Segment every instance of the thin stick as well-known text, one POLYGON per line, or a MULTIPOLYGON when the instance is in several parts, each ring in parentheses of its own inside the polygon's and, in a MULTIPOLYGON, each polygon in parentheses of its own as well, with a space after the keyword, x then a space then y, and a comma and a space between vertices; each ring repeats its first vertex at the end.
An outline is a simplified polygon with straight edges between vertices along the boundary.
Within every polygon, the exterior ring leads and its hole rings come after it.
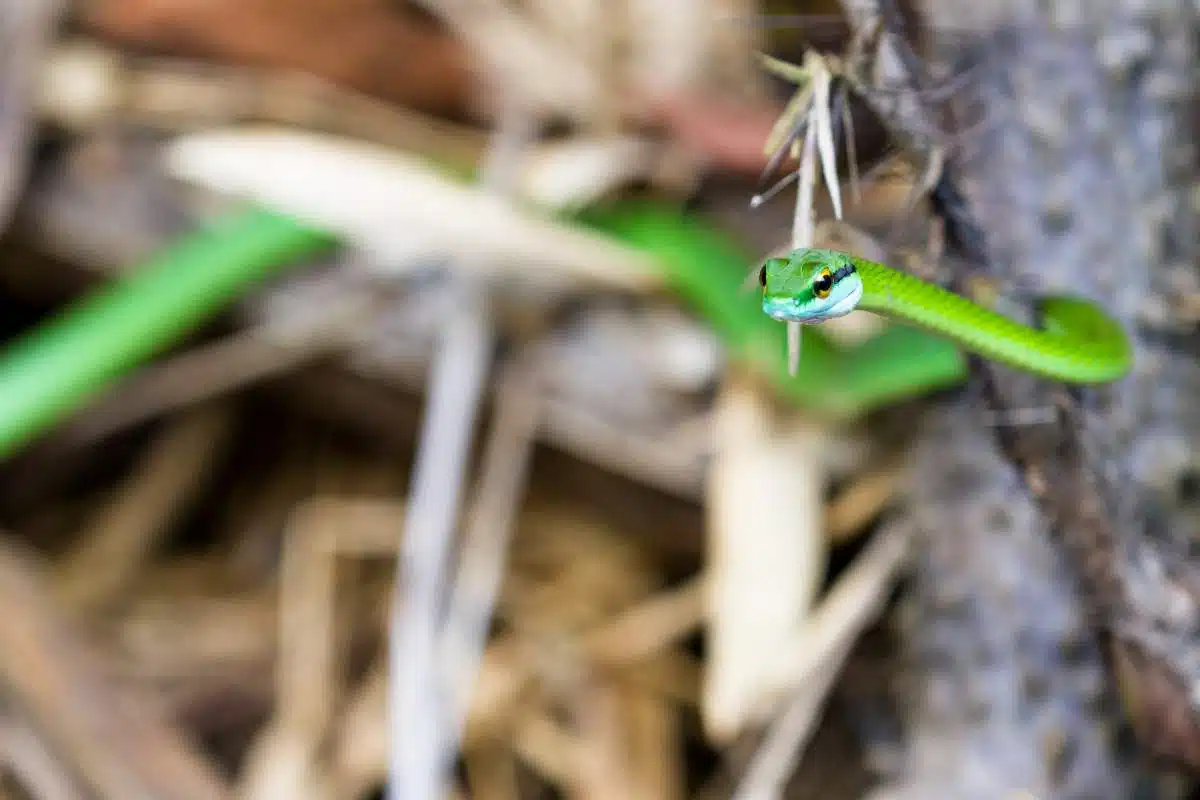
POLYGON ((813 124, 816 129, 817 142, 824 181, 832 201, 836 219, 842 219, 842 206, 836 170, 835 146, 832 133, 832 121, 829 107, 831 76, 826 69, 813 69, 814 100, 813 105, 814 120, 813 124))
MULTIPOLYGON (((441 689, 436 645, 448 588, 447 575, 473 428, 485 386, 494 337, 483 285, 460 270, 453 270, 457 298, 431 372, 428 408, 422 429, 395 582, 389 643, 390 759, 389 797, 393 800, 432 800, 444 796, 450 765, 444 760, 449 736, 448 702, 441 689)), ((519 106, 507 105, 491 142, 482 182, 496 191, 512 185, 516 157, 530 138, 529 121, 519 106)))
POLYGON ((467 721, 472 688, 476 680, 485 647, 504 570, 509 543, 535 441, 541 410, 533 369, 518 365, 511 368, 501 384, 497 397, 495 417, 484 463, 481 482, 471 520, 465 534, 458 575, 449 606, 443 638, 443 658, 452 700, 450 748, 457 748, 467 721))
POLYGON ((787 174, 776 183, 769 188, 752 196, 749 204, 752 209, 757 208, 770 200, 781 191, 793 182, 797 180, 799 173, 796 171, 787 174))
MULTIPOLYGON (((815 177, 815 161, 816 125, 809 125, 805 137, 803 154, 799 168, 800 180, 793 226, 793 248, 808 247, 813 240, 813 226, 812 211, 815 177)), ((787 330, 788 338, 788 362, 789 374, 794 376, 798 371, 801 348, 802 324, 797 322, 789 322, 787 330)))

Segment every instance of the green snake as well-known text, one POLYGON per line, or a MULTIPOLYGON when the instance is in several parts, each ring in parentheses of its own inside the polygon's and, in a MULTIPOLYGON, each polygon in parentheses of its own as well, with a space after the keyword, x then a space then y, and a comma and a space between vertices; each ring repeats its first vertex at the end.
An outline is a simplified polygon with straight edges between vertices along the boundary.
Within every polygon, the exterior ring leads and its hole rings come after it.
POLYGON ((1043 327, 1029 327, 962 296, 885 265, 833 250, 803 248, 792 251, 787 258, 770 258, 760 267, 758 277, 762 293, 762 311, 777 321, 817 324, 861 308, 948 339, 967 351, 1049 379, 1075 384, 1096 384, 1114 381, 1126 375, 1133 363, 1132 347, 1121 325, 1092 302, 1078 297, 1058 295, 1042 298, 1039 309, 1043 327))

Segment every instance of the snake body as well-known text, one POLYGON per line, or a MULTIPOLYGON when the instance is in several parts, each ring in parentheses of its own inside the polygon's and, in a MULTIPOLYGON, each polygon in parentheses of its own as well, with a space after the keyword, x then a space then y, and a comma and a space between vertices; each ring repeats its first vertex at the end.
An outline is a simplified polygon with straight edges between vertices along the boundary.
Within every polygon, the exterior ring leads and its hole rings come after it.
POLYGON ((836 250, 796 249, 786 258, 769 258, 759 270, 763 312, 777 320, 813 324, 844 315, 856 309, 867 310, 949 339, 965 350, 1045 378, 1073 384, 1096 384, 1118 380, 1130 370, 1133 362, 1132 347, 1122 326, 1095 303, 1078 297, 1058 295, 1043 298, 1040 303, 1041 328, 1028 326, 957 294, 893 268, 836 250))

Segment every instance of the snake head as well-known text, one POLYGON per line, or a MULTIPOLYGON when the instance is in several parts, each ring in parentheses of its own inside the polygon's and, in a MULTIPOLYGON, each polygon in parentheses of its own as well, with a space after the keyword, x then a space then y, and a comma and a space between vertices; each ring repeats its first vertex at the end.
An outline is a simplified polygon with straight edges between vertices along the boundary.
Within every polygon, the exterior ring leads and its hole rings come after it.
POLYGON ((802 248, 793 251, 787 258, 768 258, 760 269, 759 281, 763 291, 762 307, 765 313, 776 320, 788 322, 815 323, 846 315, 855 308, 863 294, 863 282, 849 256, 832 250, 802 248))

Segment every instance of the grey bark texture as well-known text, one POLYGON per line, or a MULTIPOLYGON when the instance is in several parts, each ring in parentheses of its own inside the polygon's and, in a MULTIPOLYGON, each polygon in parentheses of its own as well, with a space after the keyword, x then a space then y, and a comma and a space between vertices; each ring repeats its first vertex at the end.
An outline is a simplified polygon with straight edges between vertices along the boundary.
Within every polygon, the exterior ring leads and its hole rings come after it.
MULTIPOLYGON (((994 365, 978 363, 971 388, 935 409, 913 463, 912 509, 922 534, 904 620, 909 670, 904 685, 907 751, 903 773, 880 797, 999 798, 1024 790, 1039 798, 1169 797, 1145 756, 1156 756, 1193 769, 1200 767, 1200 354, 1196 332, 1200 277, 1196 136, 1197 4, 1189 0, 1046 0, 1038 3, 929 0, 920 5, 928 80, 970 69, 971 79, 947 101, 918 115, 882 100, 877 107, 893 131, 912 142, 927 141, 930 118, 948 133, 951 145, 937 201, 953 247, 1008 295, 1009 311, 1032 318, 1035 294, 1063 289, 1099 300, 1124 321, 1135 339, 1137 366, 1128 379, 1111 387, 1081 391, 1058 388, 994 365), (980 422, 982 408, 1003 413, 1033 408, 1057 409, 1057 422, 1037 426, 989 428, 980 422), (955 141, 954 127, 970 129, 955 141)), ((844 2, 861 23, 873 3, 844 2)))

